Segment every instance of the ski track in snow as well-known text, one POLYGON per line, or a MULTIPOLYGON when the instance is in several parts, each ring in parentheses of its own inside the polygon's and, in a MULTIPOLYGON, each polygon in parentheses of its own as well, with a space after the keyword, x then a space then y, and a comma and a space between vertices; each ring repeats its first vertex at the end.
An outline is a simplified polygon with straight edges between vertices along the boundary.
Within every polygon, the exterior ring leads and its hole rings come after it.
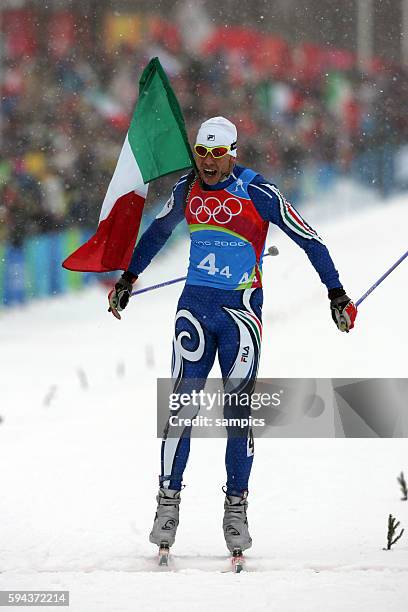
MULTIPOLYGON (((403 612, 408 600, 408 541, 406 533, 391 551, 385 551, 387 517, 390 512, 408 529, 408 504, 401 502, 396 476, 403 470, 408 473, 407 440, 389 439, 257 439, 248 513, 254 546, 247 554, 247 572, 237 575, 224 572, 230 568, 221 530, 223 498, 225 440, 194 440, 185 479, 179 531, 169 571, 156 566, 156 551, 147 539, 154 513, 160 442, 155 436, 155 377, 169 375, 174 314, 181 284, 135 298, 119 323, 107 311, 106 291, 96 286, 80 294, 42 301, 0 313, 1 378, 0 433, 0 589, 70 589, 70 609, 76 612, 145 610, 222 610, 236 606, 243 610, 316 611, 403 612)), ((331 321, 325 290, 302 251, 276 230, 272 230, 269 243, 279 246, 280 255, 265 262, 264 338, 260 377, 407 377, 406 292, 408 269, 406 261, 361 305, 356 328, 349 335, 338 333, 331 321)), ((403 199, 317 228, 329 246, 347 292, 356 300, 406 249, 408 200, 403 199)), ((145 273, 140 287, 184 274, 187 245, 173 247, 145 273)))

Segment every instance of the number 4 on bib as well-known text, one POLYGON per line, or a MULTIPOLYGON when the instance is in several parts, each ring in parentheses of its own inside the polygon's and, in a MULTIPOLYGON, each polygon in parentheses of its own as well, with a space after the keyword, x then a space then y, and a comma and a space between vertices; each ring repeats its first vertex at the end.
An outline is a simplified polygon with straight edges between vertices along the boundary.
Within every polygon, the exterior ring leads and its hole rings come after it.
POLYGON ((244 283, 248 283, 250 280, 249 274, 246 272, 245 272, 239 282, 240 285, 244 283))
POLYGON ((208 274, 214 276, 219 270, 220 269, 215 266, 215 255, 214 253, 210 253, 198 264, 197 268, 200 269, 207 271, 208 274))
POLYGON ((198 269, 204 270, 210 275, 214 276, 218 272, 227 278, 231 278, 232 276, 229 266, 225 266, 220 272, 220 269, 216 267, 215 262, 215 253, 209 253, 197 266, 198 269))

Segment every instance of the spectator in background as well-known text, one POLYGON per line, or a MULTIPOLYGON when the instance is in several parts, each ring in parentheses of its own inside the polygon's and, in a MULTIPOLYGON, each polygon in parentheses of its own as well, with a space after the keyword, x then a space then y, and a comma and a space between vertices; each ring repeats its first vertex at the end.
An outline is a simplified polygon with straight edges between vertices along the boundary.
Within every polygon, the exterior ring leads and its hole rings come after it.
MULTIPOLYGON (((248 44, 240 49, 223 44, 221 36, 194 59, 184 50, 174 24, 156 19, 137 48, 126 41, 118 47, 94 48, 78 37, 73 47, 65 45, 59 54, 50 55, 33 44, 31 54, 6 57, 0 83, 3 138, 0 155, 8 172, 0 172, 0 239, 20 244, 28 236, 38 232, 58 230, 71 224, 94 225, 126 131, 137 93, 137 80, 152 51, 160 55, 168 68, 191 134, 196 132, 198 117, 227 112, 239 127, 241 156, 244 164, 254 165, 265 175, 280 182, 289 196, 299 202, 299 178, 310 166, 318 167, 321 185, 329 186, 335 172, 353 169, 355 157, 375 150, 375 156, 365 157, 364 162, 384 194, 389 194, 392 184, 391 149, 408 141, 408 121, 402 100, 406 99, 408 88, 407 74, 401 69, 363 76, 357 71, 334 71, 318 65, 299 64, 299 56, 291 59, 289 46, 284 41, 265 44, 265 54, 253 47, 257 37, 247 34, 248 44), (272 55, 283 49, 282 61, 272 55)), ((165 179, 150 189, 150 198, 157 198, 161 189, 167 190, 169 180, 165 179)))

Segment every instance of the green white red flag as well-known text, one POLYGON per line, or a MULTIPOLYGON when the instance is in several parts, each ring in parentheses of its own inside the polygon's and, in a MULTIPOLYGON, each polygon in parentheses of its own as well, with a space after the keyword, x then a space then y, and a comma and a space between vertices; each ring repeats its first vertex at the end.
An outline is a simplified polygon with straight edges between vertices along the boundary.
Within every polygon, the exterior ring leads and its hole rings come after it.
POLYGON ((93 236, 66 259, 62 264, 64 268, 75 271, 102 272, 127 269, 134 249, 140 225, 149 182, 157 178, 176 171, 191 167, 194 163, 185 128, 184 120, 176 97, 158 58, 154 58, 149 62, 142 75, 139 85, 139 96, 129 129, 103 203, 97 230, 93 236))

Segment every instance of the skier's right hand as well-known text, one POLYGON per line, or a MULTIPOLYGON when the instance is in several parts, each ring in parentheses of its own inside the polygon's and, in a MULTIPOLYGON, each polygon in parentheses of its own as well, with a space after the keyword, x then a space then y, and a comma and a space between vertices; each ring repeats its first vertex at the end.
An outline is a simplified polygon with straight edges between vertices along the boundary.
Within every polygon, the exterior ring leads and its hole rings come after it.
POLYGON ((121 319, 120 311, 122 311, 128 304, 132 291, 133 285, 137 278, 132 272, 125 271, 108 295, 109 308, 108 311, 112 313, 117 319, 121 319))

